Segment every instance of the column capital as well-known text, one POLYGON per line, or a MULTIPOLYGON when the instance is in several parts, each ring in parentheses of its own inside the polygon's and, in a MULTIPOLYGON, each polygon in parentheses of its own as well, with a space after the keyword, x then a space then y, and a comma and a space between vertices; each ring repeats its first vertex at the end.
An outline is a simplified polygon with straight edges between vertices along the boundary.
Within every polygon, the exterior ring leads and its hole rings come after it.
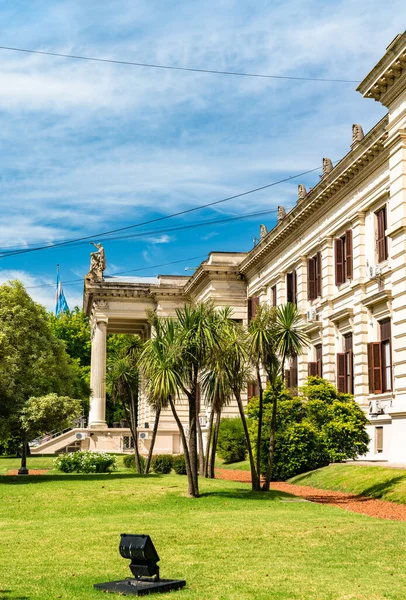
POLYGON ((365 222, 366 212, 362 211, 359 211, 359 212, 355 214, 353 218, 351 220, 351 225, 354 227, 358 225, 365 225, 365 222))

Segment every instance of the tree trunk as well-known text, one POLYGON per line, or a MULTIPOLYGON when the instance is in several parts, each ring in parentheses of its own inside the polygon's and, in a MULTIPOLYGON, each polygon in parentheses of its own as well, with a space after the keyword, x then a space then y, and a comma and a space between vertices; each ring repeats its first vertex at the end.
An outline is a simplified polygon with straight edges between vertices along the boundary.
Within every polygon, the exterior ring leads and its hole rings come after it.
POLYGON ((30 473, 29 472, 26 465, 27 463, 27 440, 25 435, 23 435, 22 444, 21 465, 19 470, 18 471, 18 475, 27 475, 30 473))
POLYGON ((239 391, 234 391, 234 395, 236 399, 240 414, 246 439, 248 451, 250 466, 251 470, 252 488, 253 491, 260 491, 260 483, 258 475, 256 471, 255 463, 250 439, 245 415, 244 410, 239 391))
POLYGON ((130 402, 129 413, 130 417, 129 422, 130 420, 130 428, 134 443, 135 466, 137 474, 141 474, 141 466, 138 445, 138 435, 137 422, 136 405, 133 393, 131 393, 130 402))
MULTIPOLYGON (((199 463, 199 476, 203 477, 205 472, 205 457, 203 439, 202 431, 200 421, 200 417, 198 416, 197 421, 197 428, 199 447, 198 459, 199 463)), ((199 412, 201 411, 197 411, 199 416, 199 412)))
POLYGON ((270 481, 271 477, 274 458, 275 443, 276 427, 277 405, 278 398, 277 397, 277 390, 273 387, 273 403, 270 432, 269 447, 267 466, 264 483, 262 487, 263 491, 269 491, 270 487, 270 481))
POLYGON ((256 457, 256 468, 259 479, 260 478, 261 470, 261 452, 262 434, 263 412, 263 394, 262 381, 260 371, 259 364, 257 364, 257 378, 259 389, 259 401, 258 424, 257 434, 256 457))
POLYGON ((161 410, 161 406, 159 403, 156 409, 155 420, 153 429, 152 433, 151 442, 146 463, 145 466, 145 474, 148 474, 152 457, 158 429, 159 421, 161 410))
POLYGON ((214 419, 214 410, 212 405, 211 409, 208 428, 207 437, 205 457, 204 464, 204 474, 205 478, 209 478, 209 470, 210 452, 210 448, 212 440, 213 425, 214 419))
POLYGON ((219 432, 221 417, 221 412, 219 409, 216 414, 216 422, 214 431, 211 451, 210 464, 210 478, 215 479, 215 464, 217 444, 218 440, 219 432))
MULTIPOLYGON (((264 484, 262 489, 265 491, 269 491, 270 487, 270 482, 272 474, 272 470, 274 461, 275 445, 276 430, 277 420, 277 410, 278 396, 277 383, 276 381, 272 384, 273 396, 273 407, 272 412, 270 434, 268 459, 266 472, 264 484)), ((286 356, 283 356, 281 363, 281 371, 282 379, 284 376, 284 368, 285 364, 286 356)))
POLYGON ((188 395, 189 405, 189 441, 190 463, 194 489, 197 496, 199 495, 198 482, 198 468, 197 445, 197 405, 196 398, 197 380, 191 391, 188 395))
POLYGON ((171 395, 168 398, 172 411, 173 415, 178 426, 179 431, 181 436, 182 443, 184 451, 188 482, 188 492, 189 496, 194 497, 198 497, 198 491, 196 492, 192 475, 190 456, 186 437, 183 426, 181 422, 177 413, 176 408, 171 395))

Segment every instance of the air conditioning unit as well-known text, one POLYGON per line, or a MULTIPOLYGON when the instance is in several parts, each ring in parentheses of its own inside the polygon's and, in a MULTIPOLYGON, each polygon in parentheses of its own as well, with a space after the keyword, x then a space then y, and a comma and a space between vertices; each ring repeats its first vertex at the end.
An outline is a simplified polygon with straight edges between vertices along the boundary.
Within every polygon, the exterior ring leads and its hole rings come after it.
POLYGON ((317 321, 318 320, 318 316, 317 311, 315 308, 312 308, 308 310, 306 314, 307 320, 309 322, 317 321))
POLYGON ((369 403, 369 414, 372 415, 376 415, 383 414, 384 412, 384 407, 381 402, 380 400, 371 400, 369 403))
POLYGON ((207 423, 207 418, 204 416, 200 416, 199 418, 200 426, 202 427, 206 427, 207 423))
POLYGON ((145 432, 139 432, 139 438, 143 440, 145 440, 149 439, 149 432, 143 431, 145 432))
POLYGON ((87 433, 83 432, 77 432, 75 435, 76 440, 78 440, 78 441, 86 439, 87 435, 87 433))
POLYGON ((367 266, 367 274, 370 279, 373 279, 380 276, 382 272, 381 265, 377 264, 379 265, 371 265, 367 266))

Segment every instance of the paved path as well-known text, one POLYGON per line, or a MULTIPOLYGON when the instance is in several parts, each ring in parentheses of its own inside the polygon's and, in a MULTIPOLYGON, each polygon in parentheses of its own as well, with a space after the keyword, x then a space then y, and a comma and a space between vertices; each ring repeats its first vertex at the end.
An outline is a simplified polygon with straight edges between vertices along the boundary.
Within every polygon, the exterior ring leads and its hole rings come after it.
MULTIPOLYGON (((390 520, 406 521, 406 505, 380 500, 365 497, 331 490, 324 490, 308 486, 302 486, 291 484, 284 482, 271 482, 271 489, 288 493, 305 499, 314 502, 336 506, 350 511, 364 514, 373 517, 390 520)), ((251 483, 250 472, 225 469, 216 469, 217 478, 245 483, 251 483)))

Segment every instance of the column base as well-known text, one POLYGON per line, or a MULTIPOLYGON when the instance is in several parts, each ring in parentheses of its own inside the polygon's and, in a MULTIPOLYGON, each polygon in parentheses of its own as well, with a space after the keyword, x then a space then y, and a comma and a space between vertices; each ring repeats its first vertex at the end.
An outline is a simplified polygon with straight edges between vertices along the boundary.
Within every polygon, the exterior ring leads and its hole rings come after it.
POLYGON ((104 421, 94 421, 90 423, 89 422, 87 429, 94 430, 108 429, 108 426, 106 422, 104 421))

